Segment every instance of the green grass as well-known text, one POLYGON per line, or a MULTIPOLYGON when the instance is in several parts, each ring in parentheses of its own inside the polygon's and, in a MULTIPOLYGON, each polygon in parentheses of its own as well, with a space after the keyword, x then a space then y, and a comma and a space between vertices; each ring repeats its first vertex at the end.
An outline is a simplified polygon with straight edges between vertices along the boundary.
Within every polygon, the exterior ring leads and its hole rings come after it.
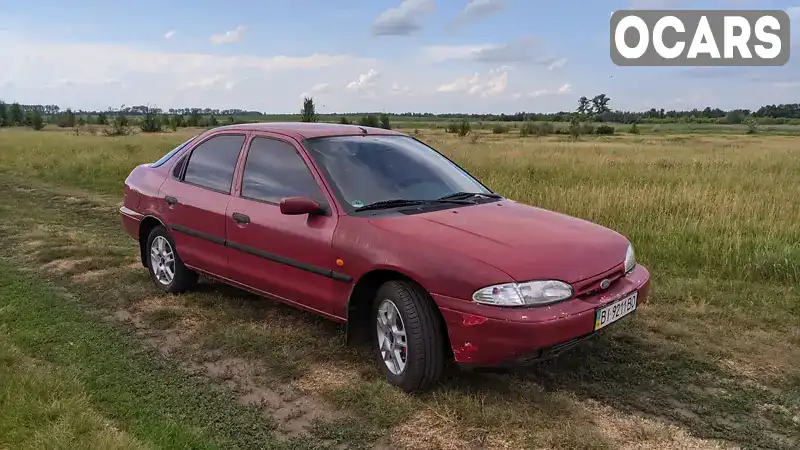
POLYGON ((256 410, 235 404, 229 395, 215 386, 170 367, 148 350, 140 348, 124 334, 100 322, 98 318, 80 311, 77 305, 52 290, 17 275, 11 267, 4 263, 0 267, 0 399, 0 444, 15 448, 50 446, 62 448, 233 448, 264 448, 280 446, 271 423, 264 420, 256 410))
MULTIPOLYGON (((159 350, 178 334, 167 362, 152 353, 137 351, 132 363, 149 367, 123 385, 134 391, 156 369, 180 378, 179 365, 241 360, 261 367, 251 373, 240 369, 224 380, 207 379, 211 392, 234 392, 242 386, 276 389, 288 387, 320 409, 331 408, 341 414, 312 422, 305 443, 343 443, 352 448, 369 448, 376 444, 424 448, 450 445, 495 447, 612 448, 633 444, 656 448, 710 447, 714 443, 696 438, 725 440, 744 447, 791 448, 800 443, 800 265, 800 155, 795 137, 777 136, 645 134, 571 140, 560 137, 522 138, 515 134, 493 135, 487 130, 474 142, 435 130, 422 130, 423 139, 453 158, 495 190, 514 199, 598 222, 631 237, 640 261, 652 271, 654 288, 650 303, 629 320, 572 353, 535 369, 495 375, 451 373, 437 390, 414 397, 402 394, 383 383, 366 351, 344 347, 340 327, 315 317, 218 284, 202 284, 197 292, 179 296, 162 296, 154 289, 144 268, 136 265, 136 244, 121 230, 117 213, 122 180, 135 164, 152 161, 189 136, 183 133, 112 138, 2 129, 0 139, 0 254, 5 262, 26 271, 30 284, 44 281, 72 300, 64 304, 107 316, 123 309, 136 320, 136 327, 113 325, 106 331, 133 350, 145 340, 159 350)), ((102 359, 62 359, 60 340, 50 340, 49 322, 22 321, 11 336, 33 333, 49 336, 33 348, 17 337, 11 343, 28 357, 69 370, 99 416, 113 421, 136 442, 162 447, 133 425, 139 418, 116 413, 121 406, 174 417, 203 414, 203 406, 176 406, 177 400, 161 403, 146 396, 133 406, 112 396, 97 402, 91 380, 105 364, 102 359)), ((83 315, 82 329, 106 328, 95 315, 83 315)), ((229 433, 211 430, 208 442, 231 442, 229 433)), ((197 395, 193 388, 173 392, 175 400, 197 395)), ((19 296, 28 298, 42 287, 27 285, 19 296)))

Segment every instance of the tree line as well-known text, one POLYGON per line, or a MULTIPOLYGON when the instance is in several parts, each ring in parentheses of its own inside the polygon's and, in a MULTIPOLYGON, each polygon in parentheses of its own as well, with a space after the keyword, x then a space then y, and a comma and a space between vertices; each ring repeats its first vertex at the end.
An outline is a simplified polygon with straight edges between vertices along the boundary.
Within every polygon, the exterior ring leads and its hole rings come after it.
MULTIPOLYGON (((609 105, 612 99, 601 93, 590 98, 583 96, 578 99, 575 110, 546 113, 535 113, 523 112, 494 114, 452 113, 441 114, 412 112, 396 113, 367 113, 324 114, 329 119, 339 116, 339 123, 354 123, 366 126, 389 127, 390 117, 426 120, 454 120, 512 122, 572 122, 576 120, 626 124, 649 123, 704 123, 741 124, 753 121, 763 124, 795 123, 800 120, 800 103, 764 105, 756 110, 742 109, 725 110, 718 108, 707 107, 703 109, 679 110, 652 109, 645 111, 612 110, 609 105), (354 116, 358 119, 348 119, 354 116)), ((258 121, 274 115, 258 111, 234 109, 190 108, 172 108, 165 110, 147 105, 127 106, 101 111, 62 109, 57 105, 28 105, 0 102, 0 126, 29 126, 37 130, 42 128, 48 123, 70 128, 86 125, 114 125, 117 133, 122 133, 137 125, 144 131, 157 131, 187 127, 211 127, 220 125, 258 121)), ((290 120, 319 121, 311 98, 306 98, 300 114, 280 114, 290 120)))

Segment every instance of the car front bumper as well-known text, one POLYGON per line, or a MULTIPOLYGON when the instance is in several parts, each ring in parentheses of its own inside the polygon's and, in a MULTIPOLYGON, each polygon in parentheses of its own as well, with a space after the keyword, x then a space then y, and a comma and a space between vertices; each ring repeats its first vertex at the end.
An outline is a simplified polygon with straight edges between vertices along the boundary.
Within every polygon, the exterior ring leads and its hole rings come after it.
POLYGON ((525 308, 504 308, 477 304, 471 301, 433 294, 434 299, 444 318, 455 360, 460 365, 478 367, 493 367, 521 365, 554 356, 577 345, 581 341, 603 331, 613 324, 594 332, 595 310, 638 291, 637 309, 646 302, 650 288, 650 274, 644 266, 637 265, 631 273, 616 281, 609 289, 587 297, 574 299, 548 306, 525 308))

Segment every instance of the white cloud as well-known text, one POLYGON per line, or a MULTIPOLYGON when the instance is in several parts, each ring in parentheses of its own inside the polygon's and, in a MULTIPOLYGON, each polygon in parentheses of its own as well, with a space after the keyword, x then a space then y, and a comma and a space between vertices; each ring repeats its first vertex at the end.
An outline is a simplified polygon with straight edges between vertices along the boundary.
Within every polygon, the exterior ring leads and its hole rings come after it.
POLYGON ((176 30, 170 30, 166 32, 164 36, 164 39, 168 40, 170 39, 176 34, 176 30))
POLYGON ((532 98, 547 96, 569 94, 572 90, 572 84, 566 83, 554 89, 539 89, 528 93, 527 96, 532 98))
POLYGON ((235 88, 236 82, 227 79, 221 75, 215 75, 196 79, 188 81, 183 87, 183 89, 199 89, 203 90, 212 89, 218 89, 231 90, 235 88))
POLYGON ((311 91, 313 93, 323 93, 329 91, 330 85, 326 82, 322 82, 324 83, 319 83, 312 86, 311 91))
POLYGON ((331 87, 329 83, 325 82, 321 82, 323 83, 318 83, 312 86, 310 90, 303 92, 300 96, 300 98, 312 97, 316 94, 321 94, 329 92, 331 87))
POLYGON ((358 79, 353 81, 348 84, 346 88, 349 90, 353 90, 357 91, 366 90, 375 86, 375 80, 380 76, 379 72, 374 69, 371 69, 366 73, 359 75, 358 79))
POLYGON ((402 0, 399 6, 385 10, 375 20, 372 25, 372 31, 373 35, 409 35, 421 28, 418 23, 419 18, 425 14, 432 12, 435 8, 435 4, 434 0, 402 0))
POLYGON ((233 107, 295 110, 289 107, 304 86, 313 86, 322 77, 345 85, 347 76, 353 70, 366 70, 376 62, 347 55, 314 54, 305 56, 285 56, 221 55, 202 53, 156 51, 123 44, 86 44, 39 41, 35 37, 16 35, 0 32, 0 60, 11 69, 0 74, 0 80, 4 85, 4 97, 23 102, 66 105, 75 107, 104 109, 122 104, 156 104, 161 107, 233 107))
POLYGON ((457 78, 449 83, 443 84, 437 87, 436 91, 442 93, 454 93, 459 92, 486 97, 495 96, 506 91, 508 84, 508 79, 509 67, 502 67, 491 71, 484 75, 477 73, 470 76, 464 76, 457 78))
POLYGON ((410 86, 406 85, 402 85, 398 83, 394 83, 390 89, 390 93, 393 95, 411 95, 413 91, 412 90, 410 86))
POLYGON ((547 70, 551 71, 562 67, 567 63, 568 59, 566 58, 559 58, 551 63, 547 68, 547 70))
POLYGON ((470 0, 468 4, 461 10, 454 20, 454 24, 462 24, 484 18, 489 15, 501 11, 505 6, 505 0, 470 0))
POLYGON ((422 52, 430 61, 439 62, 453 60, 459 60, 484 63, 499 64, 514 64, 519 63, 549 66, 559 63, 560 59, 547 55, 539 39, 531 36, 527 36, 505 44, 454 45, 436 45, 423 47, 422 52))
POLYGON ((247 27, 240 25, 233 30, 229 30, 222 34, 215 34, 210 37, 210 42, 214 44, 221 44, 234 43, 240 41, 247 29, 247 27))

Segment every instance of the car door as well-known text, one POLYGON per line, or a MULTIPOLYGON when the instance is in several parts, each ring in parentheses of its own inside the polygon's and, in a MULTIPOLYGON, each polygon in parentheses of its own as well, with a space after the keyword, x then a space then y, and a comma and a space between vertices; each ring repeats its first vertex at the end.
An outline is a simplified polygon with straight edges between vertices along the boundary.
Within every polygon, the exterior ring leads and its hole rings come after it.
POLYGON ((338 217, 332 210, 330 197, 306 159, 296 141, 269 135, 256 135, 251 140, 244 161, 239 188, 234 194, 227 208, 226 231, 230 272, 233 279, 248 286, 312 310, 339 317, 344 315, 342 308, 352 280, 345 275, 337 272, 337 256, 333 251, 331 244, 338 217), (284 197, 311 197, 324 208, 325 213, 309 215, 283 215, 278 204, 284 197))
POLYGON ((162 219, 169 228, 179 255, 186 265, 222 277, 227 277, 227 258, 225 246, 226 211, 230 198, 235 170, 239 156, 247 135, 243 133, 223 133, 213 135, 197 144, 182 157, 173 169, 172 173, 161 186, 159 196, 163 204, 162 219))

